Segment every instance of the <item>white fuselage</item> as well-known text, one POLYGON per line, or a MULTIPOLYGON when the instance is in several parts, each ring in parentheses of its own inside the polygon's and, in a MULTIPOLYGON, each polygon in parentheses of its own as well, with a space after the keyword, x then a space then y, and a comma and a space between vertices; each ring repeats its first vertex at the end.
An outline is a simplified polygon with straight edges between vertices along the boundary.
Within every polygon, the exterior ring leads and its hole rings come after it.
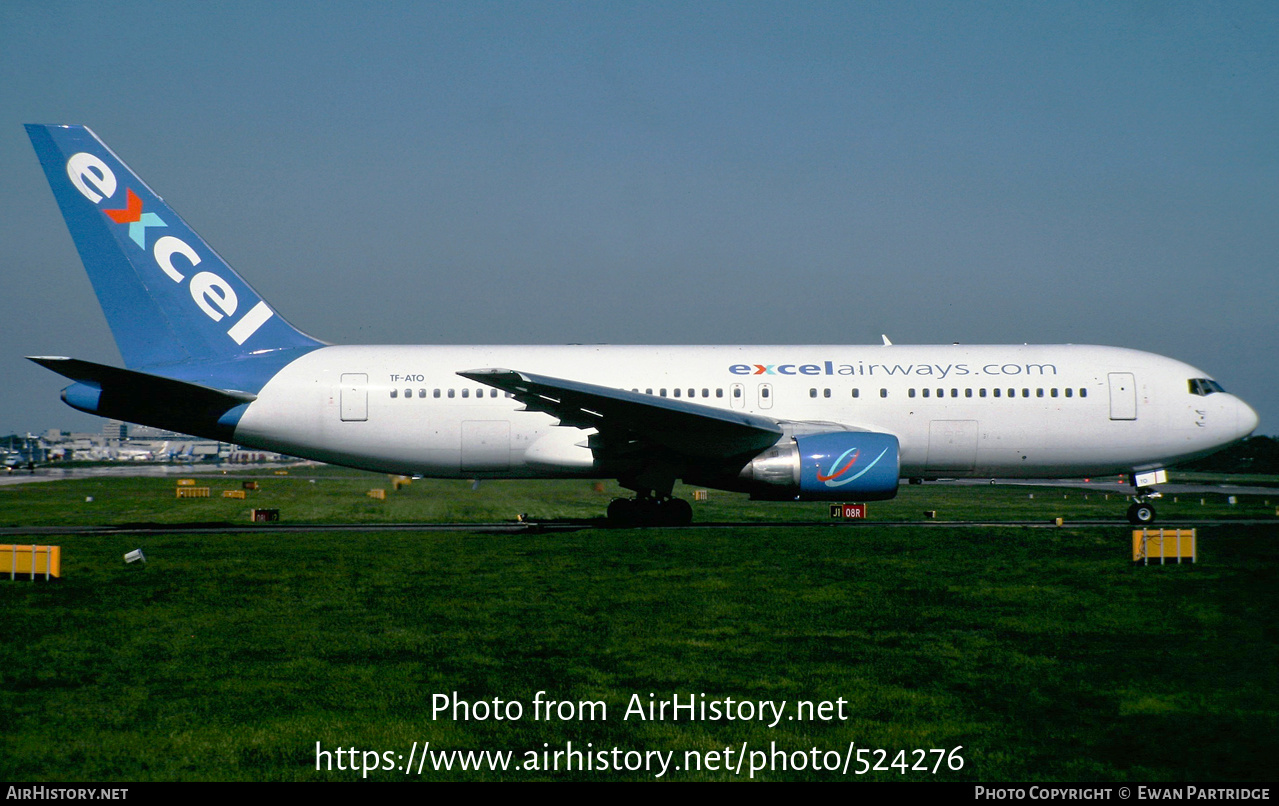
POLYGON ((555 417, 528 410, 499 390, 457 376, 458 371, 498 367, 668 397, 716 408, 737 409, 792 423, 831 423, 836 427, 885 432, 900 439, 902 477, 1019 477, 1074 476, 1151 469, 1205 455, 1249 434, 1257 424, 1256 414, 1235 396, 1222 392, 1196 395, 1192 381, 1210 376, 1180 361, 1130 349, 1079 345, 967 346, 609 346, 331 346, 318 349, 289 364, 266 385, 240 419, 234 437, 243 444, 370 470, 449 478, 590 477, 598 471, 582 429, 557 426, 555 417))

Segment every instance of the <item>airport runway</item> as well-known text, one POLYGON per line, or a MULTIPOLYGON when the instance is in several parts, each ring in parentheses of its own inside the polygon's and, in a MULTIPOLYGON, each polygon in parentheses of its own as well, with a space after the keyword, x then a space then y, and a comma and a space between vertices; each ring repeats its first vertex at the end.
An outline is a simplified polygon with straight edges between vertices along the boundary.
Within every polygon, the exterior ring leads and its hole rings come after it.
MULTIPOLYGON (((357 532, 372 533, 395 532, 456 533, 507 535, 530 535, 573 532, 594 529, 616 531, 600 521, 559 521, 537 522, 345 524, 259 524, 245 523, 135 524, 84 526, 0 527, 0 538, 23 536, 33 537, 201 534, 280 534, 318 532, 357 532)), ((896 521, 842 520, 791 522, 709 522, 680 527, 642 527, 642 529, 668 529, 691 530, 722 529, 755 530, 785 528, 811 528, 862 529, 920 527, 943 529, 988 528, 1076 529, 1087 528, 1136 528, 1124 519, 1066 521, 1061 527, 1050 521, 896 521)), ((1279 519, 1180 519, 1176 523, 1154 524, 1150 529, 1222 526, 1279 526, 1279 519)))
MULTIPOLYGON (((0 473, 0 486, 52 481, 112 477, 180 477, 234 473, 237 478, 254 478, 244 471, 263 470, 265 475, 272 475, 276 469, 289 469, 303 474, 307 466, 294 463, 275 463, 244 465, 178 465, 121 463, 117 465, 69 468, 37 467, 33 473, 25 470, 16 470, 10 474, 0 473)), ((1113 480, 1051 479, 994 479, 994 486, 1074 488, 1103 493, 1131 494, 1131 487, 1113 480)), ((1273 487, 1211 484, 1170 483, 1158 485, 1157 489, 1167 495, 1202 493, 1216 493, 1230 495, 1273 495, 1279 498, 1279 488, 1273 487)), ((991 479, 945 479, 924 483, 929 486, 938 485, 991 486, 991 479)))
MULTIPOLYGON (((147 523, 85 526, 0 527, 0 537, 21 536, 94 536, 164 534, 213 534, 329 532, 443 532, 504 535, 528 535, 571 532, 592 529, 610 529, 603 518, 537 522, 340 524, 186 523, 169 524, 147 523)), ((213 466, 130 464, 73 468, 39 467, 32 473, 22 471, 0 476, 0 486, 48 481, 131 476, 160 477, 222 474, 226 470, 237 471, 236 478, 249 478, 241 472, 260 469, 269 474, 282 467, 305 472, 295 463, 213 466)), ((652 528, 714 529, 727 528, 748 530, 803 527, 817 527, 854 529, 916 527, 941 528, 1012 528, 1061 529, 1052 521, 944 521, 940 520, 888 521, 833 519, 795 522, 703 522, 684 527, 645 527, 652 528)), ((1045 480, 995 480, 995 485, 1034 488, 1077 488, 1101 494, 1128 495, 1131 488, 1113 481, 1069 479, 1045 480)), ((1166 495, 1188 494, 1265 495, 1279 496, 1278 488, 1199 484, 1166 484, 1158 487, 1166 495)), ((1279 525, 1279 519, 1181 519, 1176 526, 1279 525)), ((1115 519, 1067 521, 1063 526, 1070 528, 1132 528, 1127 519, 1115 519)), ((950 479, 925 482, 929 485, 991 486, 990 479, 950 479)), ((1172 524, 1156 524, 1153 528, 1172 524)))

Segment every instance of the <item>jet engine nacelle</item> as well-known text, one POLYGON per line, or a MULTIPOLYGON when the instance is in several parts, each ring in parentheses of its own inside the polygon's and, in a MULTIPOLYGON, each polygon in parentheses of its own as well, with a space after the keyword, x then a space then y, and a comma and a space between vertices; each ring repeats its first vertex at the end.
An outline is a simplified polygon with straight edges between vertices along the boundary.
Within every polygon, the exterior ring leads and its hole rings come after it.
POLYGON ((900 464, 900 446, 896 436, 884 433, 845 431, 787 437, 763 452, 744 467, 739 476, 752 498, 768 500, 881 500, 893 498, 897 492, 900 464))

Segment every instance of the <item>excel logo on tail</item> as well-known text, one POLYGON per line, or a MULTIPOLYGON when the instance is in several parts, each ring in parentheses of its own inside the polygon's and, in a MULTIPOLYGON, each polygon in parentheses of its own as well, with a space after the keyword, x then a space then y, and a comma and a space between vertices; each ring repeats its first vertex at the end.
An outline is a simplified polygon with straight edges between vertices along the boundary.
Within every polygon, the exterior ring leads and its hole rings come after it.
POLYGON ((146 249, 146 239, 145 230, 149 227, 167 227, 166 223, 155 213, 150 212, 144 213, 142 200, 137 196, 131 188, 126 188, 127 208, 113 210, 105 209, 101 211, 115 222, 121 224, 129 223, 129 237, 142 249, 146 249))
MULTIPOLYGON (((202 258, 190 244, 175 235, 163 235, 155 239, 150 249, 153 264, 174 283, 186 285, 193 303, 213 322, 234 321, 225 332, 237 344, 242 345, 274 315, 266 302, 259 301, 236 320, 240 304, 236 290, 225 278, 213 271, 202 270, 186 276, 202 263, 202 258)), ((86 198, 96 205, 115 196, 118 186, 117 178, 109 166, 100 158, 87 152, 79 152, 69 158, 66 165, 67 174, 74 187, 86 198)), ((165 228, 169 226, 157 213, 144 211, 144 201, 130 188, 126 188, 124 208, 101 210, 114 223, 128 226, 128 237, 146 253, 148 230, 165 228)), ((147 266, 137 265, 138 270, 145 270, 147 266)))
POLYGON ((888 451, 887 447, 873 460, 855 471, 860 454, 860 448, 850 448, 832 462, 824 474, 819 468, 815 477, 827 487, 832 488, 843 486, 860 478, 876 466, 888 451))

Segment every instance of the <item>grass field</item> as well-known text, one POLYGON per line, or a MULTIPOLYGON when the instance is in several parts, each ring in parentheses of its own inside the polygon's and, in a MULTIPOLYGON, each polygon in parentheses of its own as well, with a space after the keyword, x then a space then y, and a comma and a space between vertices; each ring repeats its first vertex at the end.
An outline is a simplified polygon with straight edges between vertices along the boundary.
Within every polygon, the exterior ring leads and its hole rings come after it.
MULTIPOLYGON (((314 780, 359 778, 360 772, 316 771, 316 746, 408 754, 415 741, 439 749, 533 751, 578 747, 676 752, 739 749, 845 752, 848 746, 896 751, 960 747, 961 770, 854 773, 771 769, 755 775, 763 779, 1180 780, 1269 779, 1279 745, 1278 518, 1275 526, 1201 527, 1199 565, 1132 568, 1127 527, 1070 527, 1070 521, 1122 514, 1122 494, 1041 488, 923 485, 870 508, 873 520, 914 521, 930 508, 942 519, 1067 520, 1066 528, 821 527, 607 530, 513 536, 396 532, 325 532, 65 537, 62 582, 0 582, 0 780, 314 780), (844 701, 845 719, 760 722, 622 719, 630 697, 704 694, 711 699, 844 701), (456 691, 463 699, 519 701, 526 711, 519 721, 466 721, 432 713, 432 695, 456 691), (530 705, 539 690, 556 700, 605 702, 606 719, 533 720, 530 705), (125 566, 123 553, 141 546, 150 562, 125 566)), ((111 479, 0 487, 0 525, 243 521, 249 506, 274 507, 291 523, 512 520, 517 512, 555 519, 597 517, 612 493, 585 483, 416 483, 392 493, 386 477, 310 467, 280 478, 267 473, 248 500, 175 500, 172 479, 111 479), (374 487, 388 489, 386 502, 363 496, 374 487)), ((756 504, 714 492, 694 509, 699 521, 825 520, 825 505, 756 504)), ((1268 498, 1198 496, 1160 505, 1161 518, 1276 517, 1268 498)), ((652 772, 430 771, 414 779, 648 779, 652 772)), ((741 778, 735 772, 680 769, 664 776, 673 780, 741 778)), ((238 477, 208 479, 215 490, 240 488, 238 477)), ((404 779, 403 771, 376 771, 369 778, 404 779)))

